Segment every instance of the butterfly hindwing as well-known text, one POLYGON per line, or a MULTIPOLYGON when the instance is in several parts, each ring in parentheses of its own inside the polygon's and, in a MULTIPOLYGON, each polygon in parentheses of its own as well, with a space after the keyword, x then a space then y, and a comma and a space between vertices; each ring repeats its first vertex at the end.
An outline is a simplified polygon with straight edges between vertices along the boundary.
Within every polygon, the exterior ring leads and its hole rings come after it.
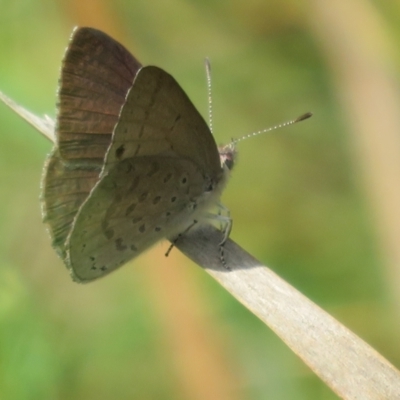
POLYGON ((74 279, 83 282, 95 279, 112 271, 124 263, 135 257, 161 239, 171 237, 180 232, 193 221, 189 217, 195 213, 196 201, 205 190, 203 177, 196 165, 189 160, 179 160, 169 157, 138 157, 122 161, 107 173, 96 186, 78 214, 68 241, 68 254, 67 261, 72 271, 74 279))

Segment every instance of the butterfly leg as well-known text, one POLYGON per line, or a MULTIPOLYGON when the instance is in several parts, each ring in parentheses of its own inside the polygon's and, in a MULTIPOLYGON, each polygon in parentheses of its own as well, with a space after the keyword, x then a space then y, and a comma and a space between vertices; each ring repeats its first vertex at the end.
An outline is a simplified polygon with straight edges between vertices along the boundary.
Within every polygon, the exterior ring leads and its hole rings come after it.
POLYGON ((219 245, 220 259, 222 264, 228 269, 224 255, 224 246, 231 232, 232 228, 233 222, 231 218, 229 209, 220 203, 217 205, 218 209, 217 214, 209 213, 206 214, 205 217, 210 220, 217 221, 220 223, 220 229, 223 233, 223 237, 219 245))
POLYGON ((199 222, 197 220, 193 220, 193 223, 188 226, 183 232, 179 233, 177 237, 174 239, 172 241, 170 245, 165 254, 166 257, 168 257, 173 248, 176 244, 178 240, 192 228, 199 222))
POLYGON ((229 237, 232 229, 233 221, 230 216, 230 210, 221 203, 218 203, 218 219, 220 219, 221 225, 221 230, 224 234, 223 240, 220 242, 220 246, 223 246, 229 237), (224 214, 226 215, 222 215, 222 212, 226 213, 224 214))

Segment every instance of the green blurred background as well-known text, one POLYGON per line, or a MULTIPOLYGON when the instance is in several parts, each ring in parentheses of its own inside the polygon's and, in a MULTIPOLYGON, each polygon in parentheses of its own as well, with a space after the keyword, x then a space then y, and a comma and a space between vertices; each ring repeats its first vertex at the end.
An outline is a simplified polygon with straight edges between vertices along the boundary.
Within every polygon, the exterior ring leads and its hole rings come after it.
MULTIPOLYGON (((160 1, 0 0, 0 90, 35 113, 55 116, 55 96, 61 60, 74 25, 99 27, 123 43, 142 63, 158 65, 173 74, 205 118, 208 110, 203 57, 210 56, 213 72, 214 133, 218 143, 291 119, 308 110, 315 114, 310 121, 240 143, 238 164, 222 199, 235 221, 231 238, 372 345, 394 365, 400 366, 399 324, 400 226, 399 204, 400 154, 399 138, 400 6, 396 1, 302 1, 251 0, 221 1, 180 0, 160 1)), ((305 400, 338 398, 264 325, 199 268, 175 251, 165 260, 166 241, 105 279, 86 285, 73 284, 63 264, 54 253, 41 218, 39 201, 42 164, 52 145, 0 103, 0 399, 248 399, 305 400)))

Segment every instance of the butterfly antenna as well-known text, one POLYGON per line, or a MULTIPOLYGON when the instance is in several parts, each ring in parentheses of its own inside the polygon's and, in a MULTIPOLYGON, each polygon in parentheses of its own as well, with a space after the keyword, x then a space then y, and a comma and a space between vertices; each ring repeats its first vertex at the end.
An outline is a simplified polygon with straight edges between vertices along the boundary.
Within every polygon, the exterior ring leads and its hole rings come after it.
POLYGON ((269 128, 255 132, 252 133, 239 138, 235 139, 232 140, 231 144, 235 144, 245 139, 265 133, 278 129, 300 122, 309 118, 312 116, 312 112, 308 112, 301 115, 295 119, 285 122, 269 128))
POLYGON ((212 98, 212 94, 211 73, 211 65, 208 56, 205 60, 206 76, 207 80, 207 84, 208 104, 208 110, 209 128, 212 134, 213 132, 213 115, 212 98))

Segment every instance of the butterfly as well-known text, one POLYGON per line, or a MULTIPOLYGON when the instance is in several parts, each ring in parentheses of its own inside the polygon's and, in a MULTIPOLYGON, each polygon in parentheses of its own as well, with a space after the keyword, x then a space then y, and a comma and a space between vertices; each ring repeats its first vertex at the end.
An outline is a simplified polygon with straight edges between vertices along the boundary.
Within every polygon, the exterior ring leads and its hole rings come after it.
POLYGON ((56 123, 56 142, 45 164, 42 182, 42 207, 44 219, 52 238, 52 244, 70 271, 72 278, 78 282, 89 282, 106 275, 137 256, 163 238, 174 240, 204 218, 218 219, 225 223, 223 244, 230 232, 231 222, 229 216, 218 216, 208 211, 219 204, 219 199, 234 164, 236 152, 233 144, 218 148, 209 127, 180 86, 170 74, 155 66, 143 66, 119 43, 103 32, 92 28, 83 27, 74 29, 62 64, 58 98, 58 113, 56 123))

